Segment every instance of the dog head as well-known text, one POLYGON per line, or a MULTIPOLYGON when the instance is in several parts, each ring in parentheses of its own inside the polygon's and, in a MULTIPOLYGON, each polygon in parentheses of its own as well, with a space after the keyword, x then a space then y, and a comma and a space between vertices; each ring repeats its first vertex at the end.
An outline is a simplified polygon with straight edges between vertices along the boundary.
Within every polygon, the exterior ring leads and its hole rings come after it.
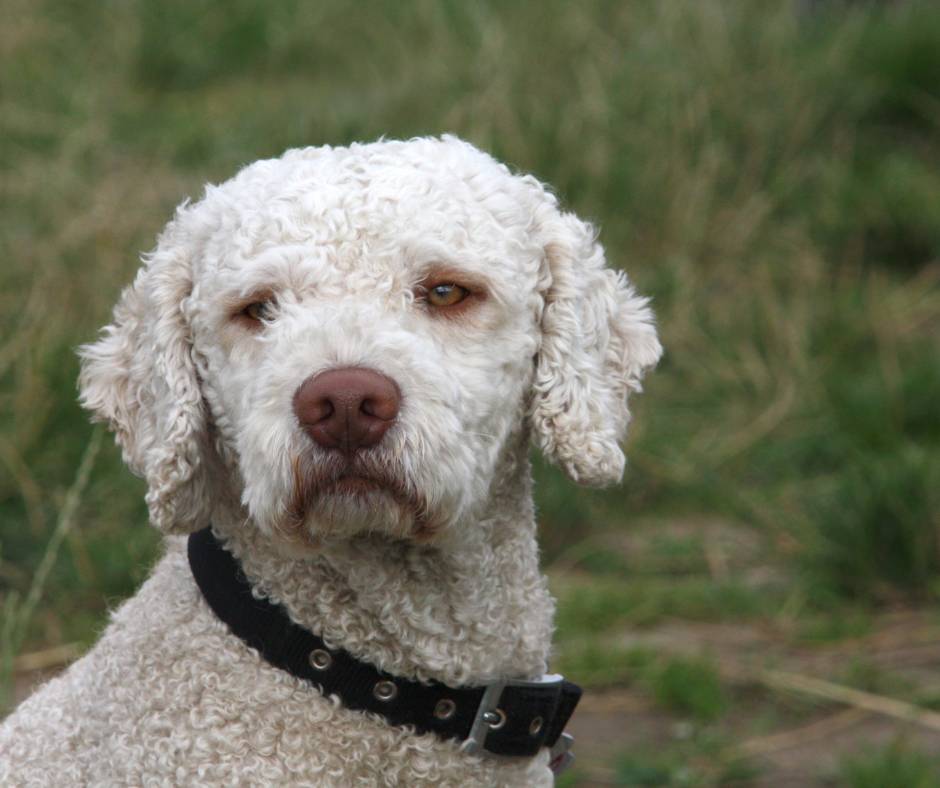
POLYGON ((556 199, 534 177, 517 175, 465 142, 446 138, 292 150, 280 158, 254 163, 195 203, 181 206, 115 309, 114 320, 96 343, 82 347, 82 403, 113 428, 129 466, 146 478, 151 520, 165 531, 186 532, 207 525, 223 479, 259 528, 307 542, 371 531, 399 538, 428 539, 473 515, 486 502, 503 454, 523 450, 528 424, 545 454, 578 482, 600 486, 620 479, 625 459, 619 446, 628 420, 627 397, 661 353, 647 301, 636 295, 623 273, 608 269, 591 225, 560 211, 556 199))

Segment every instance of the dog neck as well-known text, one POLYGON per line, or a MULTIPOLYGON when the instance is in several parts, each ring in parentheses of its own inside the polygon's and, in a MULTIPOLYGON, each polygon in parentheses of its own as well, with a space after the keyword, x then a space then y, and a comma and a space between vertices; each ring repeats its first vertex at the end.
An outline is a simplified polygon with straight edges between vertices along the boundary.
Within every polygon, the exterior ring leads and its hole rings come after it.
POLYGON ((292 555, 242 516, 217 511, 212 524, 239 562, 255 591, 284 606, 297 623, 322 637, 330 647, 341 648, 383 670, 410 678, 438 680, 452 685, 477 684, 496 679, 536 677, 546 672, 552 627, 553 602, 539 569, 529 463, 513 458, 497 476, 488 503, 472 522, 457 523, 451 533, 432 547, 370 535, 329 543, 312 555, 292 555))

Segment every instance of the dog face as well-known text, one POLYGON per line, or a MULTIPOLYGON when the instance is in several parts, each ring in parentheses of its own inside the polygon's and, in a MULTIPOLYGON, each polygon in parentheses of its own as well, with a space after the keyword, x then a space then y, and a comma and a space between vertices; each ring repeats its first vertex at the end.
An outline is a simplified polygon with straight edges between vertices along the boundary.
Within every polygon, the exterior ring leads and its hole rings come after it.
POLYGON ((532 177, 520 177, 464 142, 449 137, 290 151, 283 158, 255 163, 193 205, 183 205, 115 310, 115 319, 98 342, 83 349, 82 402, 114 428, 129 465, 147 478, 151 519, 162 528, 185 532, 209 523, 221 465, 230 469, 243 507, 259 528, 309 542, 368 531, 425 541, 473 516, 486 501, 500 459, 530 424, 546 454, 578 481, 598 485, 620 479, 624 458, 618 446, 628 419, 626 396, 661 353, 648 307, 619 273, 608 270, 590 226, 559 210, 554 198, 532 177))

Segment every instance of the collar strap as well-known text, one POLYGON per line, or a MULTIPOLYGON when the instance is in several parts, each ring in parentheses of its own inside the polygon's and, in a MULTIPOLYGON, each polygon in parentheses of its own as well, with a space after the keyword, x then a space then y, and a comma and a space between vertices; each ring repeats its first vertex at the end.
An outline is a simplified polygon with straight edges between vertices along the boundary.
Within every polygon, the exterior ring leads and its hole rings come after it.
POLYGON ((336 695, 346 708, 378 714, 391 724, 412 726, 417 733, 434 733, 442 738, 461 740, 463 749, 469 752, 486 751, 493 754, 511 756, 534 756, 543 746, 554 747, 560 736, 580 697, 581 688, 555 674, 536 681, 508 681, 473 687, 451 687, 439 682, 423 683, 386 673, 340 649, 327 648, 322 639, 292 621, 282 606, 255 597, 238 563, 208 527, 188 537, 189 564, 197 584, 211 609, 240 639, 259 652, 267 662, 317 686, 324 696, 336 695))

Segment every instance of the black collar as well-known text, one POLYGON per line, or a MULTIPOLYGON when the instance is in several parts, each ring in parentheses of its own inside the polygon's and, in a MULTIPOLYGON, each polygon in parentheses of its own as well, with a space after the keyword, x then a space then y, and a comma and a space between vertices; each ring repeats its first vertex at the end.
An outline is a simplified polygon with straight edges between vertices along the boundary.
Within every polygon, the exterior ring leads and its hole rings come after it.
POLYGON ((236 635, 259 652, 271 664, 317 686, 323 695, 336 695, 347 708, 372 712, 385 718, 391 725, 409 725, 419 733, 434 733, 442 738, 462 740, 464 749, 472 753, 482 749, 497 755, 533 756, 544 746, 553 747, 553 761, 562 760, 570 738, 561 734, 580 697, 580 688, 558 676, 547 676, 538 681, 510 681, 475 687, 453 687, 437 682, 422 683, 386 673, 344 651, 327 648, 321 638, 292 622, 283 607, 253 596, 239 565, 208 527, 189 536, 188 549, 189 562, 196 581, 211 609, 236 635))

